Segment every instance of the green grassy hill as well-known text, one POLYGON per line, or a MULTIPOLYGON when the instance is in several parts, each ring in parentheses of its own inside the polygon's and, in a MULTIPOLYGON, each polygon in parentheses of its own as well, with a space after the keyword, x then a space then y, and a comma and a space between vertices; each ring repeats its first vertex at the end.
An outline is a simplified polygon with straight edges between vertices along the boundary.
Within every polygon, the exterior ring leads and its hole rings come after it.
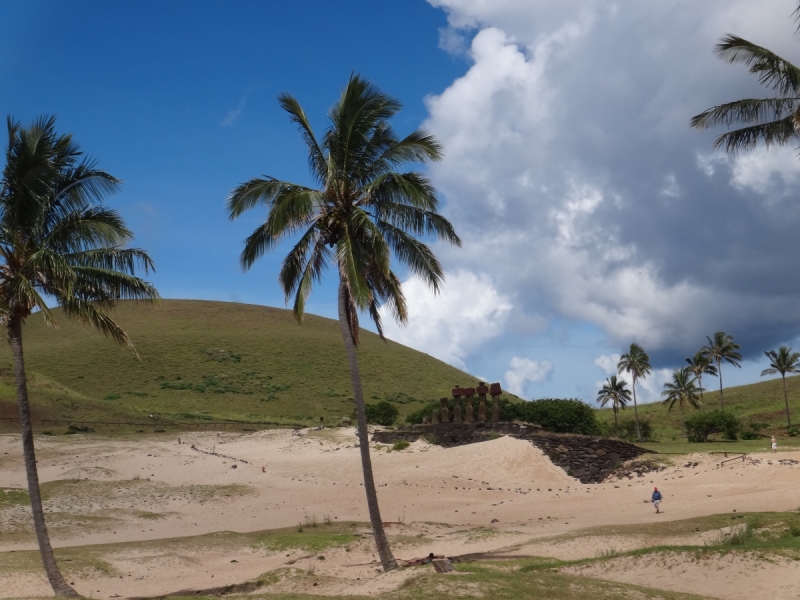
MULTIPOLYGON (((762 433, 786 436, 787 426, 782 384, 781 378, 724 389, 725 409, 730 411, 745 424, 752 422, 769 423, 769 428, 762 433)), ((658 402, 639 406, 639 419, 650 420, 655 436, 662 441, 682 438, 680 411, 675 407, 670 414, 662 403, 658 402)), ((793 425, 800 425, 800 377, 787 377, 787 387, 793 425)), ((704 410, 712 410, 719 408, 719 390, 704 392, 704 410)), ((613 424, 613 414, 611 409, 600 409, 597 414, 600 420, 613 424)), ((620 412, 620 419, 633 419, 633 405, 620 412)), ((711 388, 718 383, 713 377, 707 382, 704 377, 704 384, 711 388)))
MULTIPOLYGON (((86 326, 58 318, 59 329, 48 328, 36 314, 29 319, 24 331, 25 354, 35 418, 87 420, 146 420, 150 413, 181 421, 198 422, 212 420, 273 421, 287 423, 318 423, 321 416, 328 424, 353 411, 348 369, 338 322, 309 314, 301 327, 295 322, 290 311, 260 306, 208 301, 167 300, 155 305, 122 303, 113 315, 135 342, 142 359, 86 326)), ((386 399, 395 403, 402 416, 419 409, 424 401, 448 395, 452 386, 474 384, 475 378, 423 353, 390 341, 384 342, 374 333, 362 331, 359 358, 366 400, 371 403, 386 399)), ((5 344, 0 352, 0 417, 17 417, 10 350, 5 344)), ((8 432, 9 424, 0 425, 8 432)))

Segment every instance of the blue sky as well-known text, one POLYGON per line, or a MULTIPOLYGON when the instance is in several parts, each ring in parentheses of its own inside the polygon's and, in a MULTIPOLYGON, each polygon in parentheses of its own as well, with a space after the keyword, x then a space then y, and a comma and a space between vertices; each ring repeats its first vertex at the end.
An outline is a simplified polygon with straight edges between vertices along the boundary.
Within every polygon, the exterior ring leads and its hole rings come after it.
MULTIPOLYGON (((284 306, 276 281, 282 247, 245 275, 237 265, 241 242, 262 216, 256 210, 231 224, 223 211, 225 198, 234 186, 260 173, 308 183, 303 144, 275 101, 279 92, 290 91, 301 101, 319 132, 325 127, 324 116, 352 71, 359 72, 406 105, 394 125, 402 133, 424 125, 444 143, 446 159, 429 173, 444 197, 444 210, 466 242, 461 251, 437 247, 452 284, 434 304, 412 279, 406 282, 413 313, 408 328, 390 330, 392 337, 531 397, 557 396, 593 399, 610 359, 634 339, 649 349, 658 370, 643 398, 655 399, 665 377, 719 328, 736 335, 749 359, 742 370, 726 369, 726 385, 758 380, 763 349, 797 341, 800 286, 788 275, 795 259, 773 260, 796 250, 791 240, 800 216, 790 201, 800 186, 793 152, 760 152, 733 160, 709 151, 714 136, 688 130, 688 118, 714 104, 761 91, 745 72, 719 62, 710 53, 717 38, 730 29, 796 55, 790 2, 769 0, 769 10, 756 11, 744 0, 688 5, 672 0, 653 8, 628 0, 610 5, 590 0, 569 0, 557 5, 541 0, 402 0, 262 2, 14 2, 0 0, 0 111, 27 123, 40 114, 56 114, 60 131, 69 133, 103 168, 126 182, 112 204, 120 209, 158 267, 153 280, 164 297, 212 299, 284 306)), ((332 277, 314 293, 308 311, 334 317, 332 277)))

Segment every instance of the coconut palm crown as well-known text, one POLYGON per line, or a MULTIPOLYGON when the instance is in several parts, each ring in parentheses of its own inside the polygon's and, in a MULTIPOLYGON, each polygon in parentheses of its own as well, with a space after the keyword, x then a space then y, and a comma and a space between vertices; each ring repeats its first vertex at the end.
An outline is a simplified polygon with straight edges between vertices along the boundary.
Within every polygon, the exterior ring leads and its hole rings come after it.
POLYGON ((664 383, 662 394, 661 394, 664 399, 663 403, 668 406, 668 413, 677 404, 680 410, 683 419, 685 406, 695 410, 702 404, 698 394, 703 390, 696 383, 696 378, 689 367, 683 367, 674 371, 672 381, 664 383))
MULTIPOLYGON (((752 150, 762 141, 766 147, 786 144, 797 139, 800 125, 800 69, 787 60, 764 47, 732 34, 721 37, 713 52, 721 59, 729 63, 741 63, 748 67, 751 74, 755 75, 761 84, 773 91, 774 97, 755 99, 743 99, 715 106, 693 117, 690 122, 691 127, 702 130, 717 126, 729 127, 739 125, 743 126, 727 132, 717 137, 713 148, 723 147, 730 155, 742 150, 752 150)), ((800 17, 800 7, 794 12, 795 18, 800 17)))
POLYGON ((721 331, 717 331, 711 338, 707 336, 708 344, 700 350, 716 363, 720 384, 720 402, 721 410, 725 411, 723 390, 722 371, 722 362, 726 362, 738 368, 742 367, 739 362, 743 358, 738 351, 741 346, 733 341, 733 336, 721 331))
POLYGON ((612 375, 611 377, 606 379, 606 382, 598 392, 597 399, 598 403, 604 407, 610 403, 613 409, 615 424, 615 431, 618 431, 618 411, 626 408, 627 404, 631 401, 631 392, 627 387, 627 382, 622 379, 618 379, 616 375, 612 375))
POLYGON ((786 375, 800 372, 800 353, 793 352, 791 347, 781 346, 777 352, 773 350, 765 351, 765 354, 770 361, 770 367, 761 371, 761 376, 780 374, 782 378, 787 421, 790 430, 792 426, 788 400, 788 395, 786 383, 786 375))
POLYGON ((54 117, 42 117, 26 128, 9 118, 5 165, 0 182, 0 321, 6 330, 13 357, 25 465, 35 530, 45 570, 54 592, 61 596, 78 596, 59 571, 50 543, 41 501, 23 354, 22 325, 34 312, 54 327, 58 323, 48 304, 59 303, 65 316, 88 323, 122 344, 133 347, 128 336, 106 313, 120 299, 151 300, 159 296, 151 284, 135 276, 136 269, 150 270, 153 266, 150 257, 142 250, 123 247, 133 236, 118 213, 102 204, 104 197, 118 189, 120 182, 84 157, 69 135, 57 135, 54 117))
POLYGON ((700 394, 701 408, 703 405, 703 397, 702 376, 705 374, 717 376, 718 372, 717 367, 712 364, 712 360, 703 350, 699 350, 692 358, 686 358, 685 360, 691 373, 697 378, 700 394))
POLYGON ((627 372, 631 376, 634 407, 634 411, 637 433, 637 440, 641 441, 641 433, 639 424, 636 394, 636 384, 637 380, 645 377, 650 374, 652 369, 649 360, 649 356, 640 345, 632 342, 628 352, 621 355, 617 365, 618 373, 627 372))
POLYGON ((383 529, 372 473, 362 391, 355 348, 358 344, 359 311, 367 312, 383 337, 379 308, 386 304, 397 321, 404 323, 407 319, 406 303, 399 280, 389 265, 392 255, 437 292, 445 276, 432 250, 416 236, 433 236, 459 247, 461 242, 450 223, 437 212, 439 200, 429 180, 419 172, 399 170, 407 163, 437 161, 442 157, 441 147, 431 135, 419 130, 399 139, 388 122, 401 109, 401 104, 358 76, 352 75, 338 102, 328 111, 329 127, 318 140, 300 103, 290 94, 280 94, 279 101, 299 130, 307 148, 310 171, 317 186, 313 187, 283 181, 269 176, 251 179, 233 190, 226 203, 231 220, 261 204, 268 210, 265 221, 245 240, 240 259, 244 270, 286 237, 297 240, 282 264, 278 279, 287 301, 293 297, 293 310, 298 321, 302 321, 307 298, 327 267, 334 266, 339 278, 339 319, 350 367, 367 498, 376 543, 384 570, 396 567, 383 529))

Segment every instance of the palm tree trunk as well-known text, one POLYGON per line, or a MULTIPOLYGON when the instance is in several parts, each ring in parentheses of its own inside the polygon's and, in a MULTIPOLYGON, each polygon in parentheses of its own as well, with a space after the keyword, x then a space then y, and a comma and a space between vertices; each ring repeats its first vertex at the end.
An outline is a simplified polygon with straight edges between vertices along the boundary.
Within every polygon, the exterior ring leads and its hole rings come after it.
POLYGON ((721 367, 721 363, 718 358, 718 372, 720 383, 720 401, 721 409, 724 413, 725 408, 724 404, 723 387, 721 367))
POLYGON ((615 434, 618 434, 618 420, 617 416, 618 408, 616 404, 614 404, 613 407, 615 422, 615 434))
POLYGON ((703 397, 702 378, 702 373, 698 375, 698 379, 700 388, 701 404, 701 411, 704 411, 704 401, 703 397))
POLYGON ((81 597, 65 580, 58 567, 51 545, 46 525, 42 504, 34 446, 33 434, 24 363, 22 340, 22 320, 13 316, 8 323, 8 335, 13 357, 19 410, 24 458, 30 500, 35 530, 44 567, 50 584, 55 594, 62 597, 81 597))
POLYGON ((685 416, 684 411, 683 404, 681 403, 680 402, 679 406, 681 417, 682 428, 684 429, 684 433, 688 436, 686 432, 685 416))
POLYGON ((786 408, 786 412, 788 427, 790 430, 792 426, 791 423, 790 413, 788 401, 788 395, 785 376, 785 373, 782 374, 783 384, 783 388, 786 408))
POLYGON ((641 442, 642 440, 638 416, 638 411, 636 395, 635 387, 635 383, 636 379, 634 377, 632 387, 633 393, 634 407, 636 428, 637 434, 637 441, 641 442))
POLYGON ((364 485, 373 533, 379 556, 384 570, 397 569, 397 563, 392 553, 384 530, 379 508, 369 449, 369 443, 364 400, 355 346, 346 315, 347 291, 344 281, 340 279, 338 302, 338 316, 349 364, 351 383, 354 395, 357 419, 357 429, 364 481, 364 485))

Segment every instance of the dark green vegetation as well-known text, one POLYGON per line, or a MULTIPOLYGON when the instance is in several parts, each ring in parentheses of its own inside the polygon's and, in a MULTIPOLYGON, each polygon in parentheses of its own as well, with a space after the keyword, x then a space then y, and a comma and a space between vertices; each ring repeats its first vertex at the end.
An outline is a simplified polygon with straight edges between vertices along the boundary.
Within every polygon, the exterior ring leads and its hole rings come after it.
POLYGON ((723 434, 724 439, 733 441, 737 439, 741 429, 741 424, 737 418, 729 412, 725 412, 721 410, 716 410, 705 412, 698 412, 688 417, 685 421, 688 442, 707 442, 710 434, 723 434))
MULTIPOLYGON (((788 437, 786 414, 782 379, 779 377, 774 379, 725 389, 725 402, 726 412, 735 416, 742 424, 740 435, 753 430, 753 424, 761 436, 777 435, 781 446, 796 443, 800 446, 800 437, 788 437)), ((682 425, 681 416, 678 411, 668 412, 661 403, 652 403, 639 405, 640 420, 649 422, 652 429, 652 437, 658 442, 678 442, 686 440, 682 425)), ((792 376, 786 378, 788 403, 793 414, 800 415, 800 377, 792 376)), ((704 394, 704 405, 697 411, 686 411, 686 418, 703 411, 708 412, 719 408, 719 391, 708 390, 704 394)), ((613 428, 613 411, 609 408, 596 410, 597 420, 613 428)), ((628 409, 620 412, 620 427, 626 419, 633 419, 628 409)), ((693 449, 687 451, 709 451, 708 447, 692 444, 693 449)), ((710 436, 710 440, 722 440, 724 436, 720 433, 710 436)), ((755 440, 761 444, 758 448, 766 448, 768 436, 761 441, 755 440)), ((711 380, 710 388, 714 385, 714 378, 706 376, 711 380)))
MULTIPOLYGON (((48 328, 36 314, 26 322, 25 339, 34 419, 115 420, 149 421, 149 413, 188 423, 227 419, 312 424, 323 416, 329 425, 352 412, 353 404, 347 365, 338 322, 308 314, 299 326, 290 311, 259 306, 203 301, 165 300, 153 306, 123 302, 112 314, 136 345, 142 360, 85 326, 59 318, 60 329, 48 328)), ((456 382, 463 386, 474 378, 429 356, 362 330, 358 353, 367 401, 372 404, 387 399, 404 416, 431 398, 446 395, 456 382)), ((10 352, 4 344, 0 361, 0 417, 17 417, 10 352)), ((67 427, 35 423, 36 429, 64 433, 67 427)), ((18 431, 18 423, 0 425, 4 431, 18 431)))
MULTIPOLYGON (((499 404, 501 421, 515 421, 538 424, 550 431, 560 433, 572 433, 590 435, 603 432, 596 419, 594 410, 588 404, 576 399, 552 399, 548 398, 525 402, 521 402, 512 395, 511 399, 500 397, 499 404)), ((422 419, 441 409, 440 401, 432 400, 406 416, 405 421, 410 424, 422 424, 422 419)), ((478 415, 479 399, 472 397, 473 414, 478 415)), ((452 416, 455 406, 455 399, 448 398, 448 409, 452 416)), ((487 414, 491 409, 491 399, 487 399, 487 414)))
MULTIPOLYGON (((387 400, 383 400, 375 404, 367 404, 365 407, 366 422, 386 426, 393 426, 399 415, 398 408, 387 400)), ((352 416, 356 418, 355 409, 352 416)))

